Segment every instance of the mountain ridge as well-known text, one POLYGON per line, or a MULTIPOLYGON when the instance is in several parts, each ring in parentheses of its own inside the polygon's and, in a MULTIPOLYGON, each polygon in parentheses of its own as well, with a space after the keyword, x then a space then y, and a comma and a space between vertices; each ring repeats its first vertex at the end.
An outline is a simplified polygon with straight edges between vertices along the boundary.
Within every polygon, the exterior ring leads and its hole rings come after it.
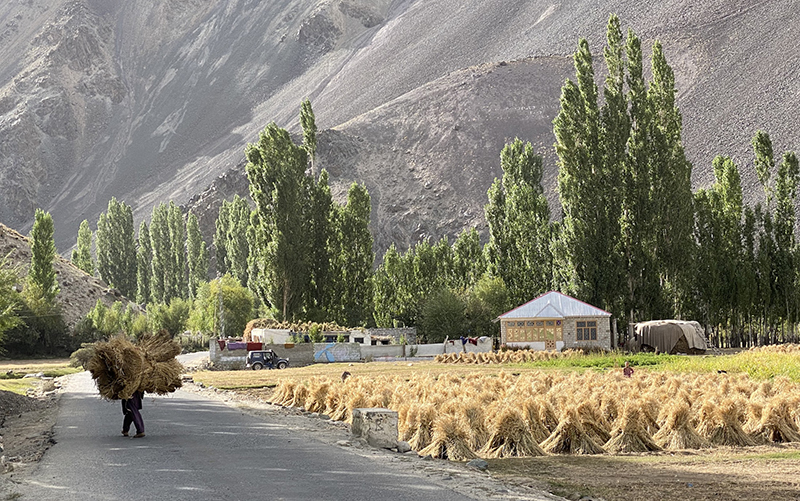
POLYGON ((299 101, 311 97, 321 131, 320 164, 328 169, 338 199, 353 180, 365 182, 373 197, 373 228, 378 252, 392 241, 403 247, 425 237, 453 236, 467 226, 484 227, 482 209, 491 180, 499 174, 499 153, 505 141, 518 137, 532 142, 545 157, 545 187, 555 216, 558 211, 552 128, 562 82, 574 74, 569 58, 581 36, 589 38, 599 74, 606 19, 613 11, 642 38, 645 48, 659 38, 676 76, 687 154, 694 166, 693 186, 706 186, 712 181, 711 160, 717 154, 734 156, 742 169, 747 201, 759 200, 761 188, 751 171, 750 137, 760 128, 770 132, 777 152, 798 148, 792 112, 800 102, 800 80, 794 71, 800 55, 789 29, 800 15, 792 1, 711 0, 700 5, 674 0, 653 6, 631 1, 509 2, 490 0, 470 5, 454 1, 279 0, 274 2, 199 0, 163 3, 150 0, 132 5, 121 0, 29 0, 0 6, 0 190, 0 220, 27 232, 37 205, 53 213, 59 250, 72 246, 82 218, 94 223, 112 195, 133 205, 137 221, 148 217, 153 205, 171 199, 186 205, 222 174, 242 165, 244 148, 270 120, 297 133, 299 101))

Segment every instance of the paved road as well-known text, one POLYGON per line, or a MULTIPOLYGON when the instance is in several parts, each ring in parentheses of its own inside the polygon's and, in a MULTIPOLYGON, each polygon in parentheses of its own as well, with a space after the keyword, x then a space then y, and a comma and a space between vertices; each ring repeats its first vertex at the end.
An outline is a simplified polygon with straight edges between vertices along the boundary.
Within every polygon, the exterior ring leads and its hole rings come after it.
POLYGON ((119 403, 101 400, 87 372, 74 376, 62 398, 55 436, 56 444, 46 453, 39 467, 17 489, 25 499, 70 501, 75 500, 237 500, 256 499, 305 500, 309 499, 386 500, 451 500, 468 499, 439 483, 414 475, 407 469, 386 468, 386 463, 362 456, 342 447, 326 444, 293 432, 277 417, 253 417, 219 402, 188 392, 180 391, 164 397, 146 397, 143 410, 147 437, 138 439, 121 437, 122 416, 119 403))

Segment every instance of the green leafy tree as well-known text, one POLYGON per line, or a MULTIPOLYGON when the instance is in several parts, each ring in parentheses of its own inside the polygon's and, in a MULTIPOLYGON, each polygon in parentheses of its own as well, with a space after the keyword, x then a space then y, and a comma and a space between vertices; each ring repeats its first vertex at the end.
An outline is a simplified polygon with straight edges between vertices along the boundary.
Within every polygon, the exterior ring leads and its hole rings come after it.
POLYGON ((480 279, 486 271, 487 267, 483 249, 480 242, 480 236, 474 227, 468 230, 464 229, 453 244, 453 286, 459 290, 467 290, 475 285, 480 279))
POLYGON ((186 329, 193 301, 177 297, 173 297, 168 304, 161 303, 149 304, 147 312, 147 317, 153 332, 164 330, 168 331, 171 337, 175 337, 183 333, 186 329))
POLYGON ((168 301, 172 296, 169 290, 169 277, 173 276, 173 262, 171 258, 171 243, 168 219, 168 209, 166 204, 161 203, 153 208, 149 232, 151 243, 151 273, 150 285, 151 301, 155 303, 163 303, 168 301))
POLYGON ((389 248, 384 254, 382 262, 374 274, 374 317, 377 327, 393 327, 396 320, 406 325, 412 325, 413 313, 411 286, 411 281, 413 277, 413 265, 405 256, 398 252, 395 245, 391 244, 389 248))
POLYGON ((317 128, 315 121, 315 117, 312 108, 310 100, 306 99, 301 103, 300 120, 303 131, 303 145, 306 150, 313 167, 316 155, 317 137, 316 138, 317 128))
POLYGON ((485 210, 490 234, 487 250, 490 268, 494 274, 502 278, 506 284, 513 301, 522 303, 548 290, 552 283, 552 258, 550 248, 551 233, 549 207, 541 184, 543 169, 541 157, 534 154, 531 144, 517 139, 505 147, 501 153, 502 180, 496 180, 489 191, 489 202, 485 210))
POLYGON ((136 301, 140 304, 145 304, 150 300, 151 294, 152 262, 153 255, 152 248, 152 242, 146 221, 142 221, 139 229, 138 240, 137 255, 136 259, 137 263, 137 286, 136 301))
POLYGON ((250 246, 247 240, 247 233, 250 222, 250 216, 251 210, 245 198, 235 195, 232 201, 223 201, 216 224, 214 243, 217 261, 217 272, 221 275, 229 273, 243 285, 248 285, 248 265, 250 246))
POLYGON ((119 202, 113 197, 109 202, 107 212, 101 214, 97 224, 96 241, 97 265, 100 277, 111 286, 116 288, 126 297, 135 297, 137 286, 137 277, 136 248, 134 234, 134 225, 131 207, 123 202, 119 202))
POLYGON ((95 265, 94 260, 91 254, 92 237, 92 233, 87 220, 83 220, 80 225, 77 238, 76 248, 72 251, 71 260, 78 268, 90 275, 94 275, 95 265))
POLYGON ((54 262, 56 255, 56 249, 54 241, 54 225, 51 215, 38 208, 35 213, 35 221, 30 235, 31 255, 31 264, 28 276, 28 284, 36 286, 40 291, 41 295, 48 303, 53 304, 59 291, 59 287, 54 267, 54 262))
POLYGON ((227 201, 223 201, 219 209, 217 218, 215 222, 215 231, 213 243, 216 261, 216 270, 221 276, 229 271, 227 254, 228 238, 230 227, 230 221, 231 203, 227 201))
POLYGON ((194 298, 199 285, 208 280, 208 255, 205 243, 202 238, 197 217, 191 212, 187 219, 186 227, 187 239, 187 255, 189 271, 188 278, 189 293, 190 297, 194 298))
POLYGON ((189 319, 189 327, 193 330, 209 335, 232 336, 241 336, 247 324, 252 318, 254 306, 254 298, 252 292, 228 274, 199 286, 189 319))
POLYGON ((442 342, 446 339, 458 338, 467 333, 466 307, 463 300, 455 293, 445 287, 431 293, 425 301, 421 312, 420 325, 422 333, 428 342, 433 343, 442 342))
POLYGON ((189 297, 189 284, 187 272, 186 231, 186 225, 180 208, 171 200, 168 209, 168 224, 170 239, 170 257, 172 261, 172 269, 173 273, 170 277, 169 287, 167 289, 170 299, 174 297, 185 298, 189 297))
POLYGON ((332 271, 338 286, 334 288, 337 297, 331 303, 334 320, 341 325, 352 326, 364 325, 372 318, 373 278, 373 266, 375 258, 373 250, 373 240, 369 227, 371 208, 371 201, 367 188, 354 182, 349 188, 347 204, 337 210, 336 227, 339 247, 334 254, 332 271))
POLYGON ((256 266, 250 268, 256 275, 250 277, 250 282, 264 303, 274 307, 281 319, 290 320, 301 316, 310 280, 311 239, 308 229, 309 178, 304 175, 307 162, 307 150, 293 144, 288 132, 271 123, 259 134, 259 142, 247 145, 246 152, 248 163, 246 167, 250 185, 250 193, 256 207, 251 220, 255 241, 251 241, 251 260, 256 266))
POLYGON ((20 307, 21 299, 20 294, 13 288, 19 283, 20 279, 18 270, 9 264, 8 256, 4 256, 0 261, 0 347, 2 347, 3 339, 6 332, 14 328, 22 322, 18 313, 20 307))
POLYGON ((561 248, 565 250, 562 275, 567 278, 567 283, 561 284, 567 291, 592 304, 608 308, 610 301, 607 289, 609 285, 603 281, 602 272, 608 252, 609 242, 603 239, 611 222, 607 220, 598 196, 609 187, 602 161, 604 152, 601 147, 600 132, 600 111, 597 104, 598 94, 594 79, 593 61, 588 42, 581 38, 578 50, 574 56, 577 82, 567 81, 562 88, 559 113, 554 121, 559 170, 558 188, 564 214, 560 236, 564 242, 561 248))
POLYGON ((308 296, 306 300, 306 309, 312 320, 321 321, 328 316, 338 314, 337 305, 341 305, 341 289, 342 277, 331 271, 336 264, 344 244, 341 233, 336 231, 338 208, 334 206, 328 181, 328 172, 323 169, 316 184, 311 187, 311 204, 308 223, 311 239, 311 285, 308 290, 308 296))
POLYGON ((500 277, 494 277, 485 273, 468 292, 466 299, 466 316, 468 324, 467 332, 472 336, 498 337, 500 333, 499 322, 494 321, 497 317, 510 309, 511 305, 507 288, 500 277))

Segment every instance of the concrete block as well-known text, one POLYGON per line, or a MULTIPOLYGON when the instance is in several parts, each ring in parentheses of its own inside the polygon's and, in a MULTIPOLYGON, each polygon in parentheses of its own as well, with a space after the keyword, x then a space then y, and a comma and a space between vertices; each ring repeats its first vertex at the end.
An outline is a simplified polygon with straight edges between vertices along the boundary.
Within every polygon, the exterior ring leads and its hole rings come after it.
POLYGON ((370 446, 384 448, 394 448, 397 446, 398 430, 398 413, 389 409, 381 408, 357 408, 352 410, 352 419, 351 432, 354 437, 365 439, 370 446))

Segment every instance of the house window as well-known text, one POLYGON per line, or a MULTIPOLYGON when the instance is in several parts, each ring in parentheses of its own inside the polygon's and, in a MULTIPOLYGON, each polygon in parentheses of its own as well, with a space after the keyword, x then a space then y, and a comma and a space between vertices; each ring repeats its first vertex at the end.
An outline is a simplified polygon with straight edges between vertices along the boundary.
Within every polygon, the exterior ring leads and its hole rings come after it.
POLYGON ((597 321, 576 321, 576 341, 597 341, 597 321))

